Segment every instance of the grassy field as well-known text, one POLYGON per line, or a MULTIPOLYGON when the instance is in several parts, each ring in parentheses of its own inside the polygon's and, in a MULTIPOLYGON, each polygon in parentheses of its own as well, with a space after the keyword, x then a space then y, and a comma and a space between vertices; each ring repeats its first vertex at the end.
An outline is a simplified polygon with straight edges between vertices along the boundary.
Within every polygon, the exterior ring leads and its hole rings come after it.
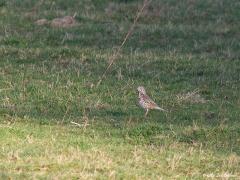
POLYGON ((115 52, 131 25, 137 11, 142 5, 142 1, 132 0, 73 0, 69 1, 61 0, 0 0, 0 151, 0 179, 78 179, 171 179, 240 178, 240 30, 240 4, 238 0, 153 0, 143 13, 134 32, 130 37, 106 77, 98 87, 96 85, 109 63, 109 57, 115 52), (144 118, 144 111, 138 107, 136 88, 140 85, 144 85, 152 98, 169 112, 151 111, 148 117, 144 118), (33 22, 42 18, 51 19, 75 14, 78 25, 70 28, 54 28, 48 25, 38 26, 33 22), (81 126, 73 125, 72 121, 81 124, 81 126))

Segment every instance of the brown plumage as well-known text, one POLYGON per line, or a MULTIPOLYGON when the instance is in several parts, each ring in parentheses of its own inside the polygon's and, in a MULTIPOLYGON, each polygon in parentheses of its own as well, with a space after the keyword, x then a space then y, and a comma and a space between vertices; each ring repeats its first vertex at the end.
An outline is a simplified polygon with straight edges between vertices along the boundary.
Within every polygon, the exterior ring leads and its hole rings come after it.
POLYGON ((161 108, 147 95, 144 87, 143 86, 139 86, 137 89, 139 94, 139 104, 142 108, 146 110, 145 116, 147 116, 148 113, 150 109, 155 109, 163 111, 167 111, 161 108))

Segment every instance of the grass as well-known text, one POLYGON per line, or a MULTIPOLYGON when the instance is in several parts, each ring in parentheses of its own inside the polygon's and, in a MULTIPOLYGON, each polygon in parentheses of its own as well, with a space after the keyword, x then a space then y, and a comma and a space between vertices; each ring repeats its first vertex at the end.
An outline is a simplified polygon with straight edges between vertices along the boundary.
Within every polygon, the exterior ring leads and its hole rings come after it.
POLYGON ((47 0, 40 2, 33 0, 1 0, 0 5, 0 132, 0 179, 27 179, 78 179, 162 179, 240 178, 240 97, 240 78, 239 9, 240 5, 237 0, 227 2, 223 0, 199 0, 193 1, 187 0, 179 1, 153 0, 149 7, 144 11, 134 32, 100 86, 96 87, 98 80, 107 67, 109 58, 120 43, 131 25, 137 10, 141 6, 141 1, 77 0, 68 1, 61 0, 53 1, 47 0), (144 119, 144 111, 137 106, 136 87, 143 84, 155 101, 170 113, 151 111, 148 117, 144 119), (73 15, 76 11, 79 25, 71 28, 59 29, 48 26, 38 26, 33 23, 37 20, 43 18, 51 19, 67 15, 73 15), (81 128, 72 124, 71 121, 82 124, 81 128))

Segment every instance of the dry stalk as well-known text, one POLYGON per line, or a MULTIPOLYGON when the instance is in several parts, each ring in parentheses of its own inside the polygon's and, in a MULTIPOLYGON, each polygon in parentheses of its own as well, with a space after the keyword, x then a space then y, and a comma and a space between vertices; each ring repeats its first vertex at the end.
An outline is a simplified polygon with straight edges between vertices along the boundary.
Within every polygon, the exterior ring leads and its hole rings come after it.
POLYGON ((111 67, 118 56, 119 55, 122 48, 128 39, 129 37, 132 33, 137 23, 137 22, 141 15, 143 11, 147 6, 149 3, 150 5, 151 0, 144 0, 142 8, 139 10, 135 18, 133 23, 127 33, 120 46, 118 47, 116 52, 111 56, 110 55, 109 62, 110 62, 108 66, 102 75, 100 79, 97 84, 97 88, 100 85, 103 79, 106 75, 106 74, 110 68, 111 67))
POLYGON ((71 121, 71 124, 77 125, 78 127, 82 127, 87 128, 85 127, 89 125, 89 124, 85 122, 86 123, 80 124, 73 121, 71 121))

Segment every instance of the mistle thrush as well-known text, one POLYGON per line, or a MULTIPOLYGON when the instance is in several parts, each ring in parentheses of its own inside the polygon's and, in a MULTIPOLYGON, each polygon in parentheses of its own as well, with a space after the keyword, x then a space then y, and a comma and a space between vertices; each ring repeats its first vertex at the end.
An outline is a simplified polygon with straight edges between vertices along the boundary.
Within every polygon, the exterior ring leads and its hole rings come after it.
POLYGON ((139 104, 142 108, 146 110, 145 117, 146 117, 150 109, 154 109, 163 111, 167 111, 161 108, 147 95, 144 87, 143 86, 139 86, 137 89, 139 94, 139 104))

